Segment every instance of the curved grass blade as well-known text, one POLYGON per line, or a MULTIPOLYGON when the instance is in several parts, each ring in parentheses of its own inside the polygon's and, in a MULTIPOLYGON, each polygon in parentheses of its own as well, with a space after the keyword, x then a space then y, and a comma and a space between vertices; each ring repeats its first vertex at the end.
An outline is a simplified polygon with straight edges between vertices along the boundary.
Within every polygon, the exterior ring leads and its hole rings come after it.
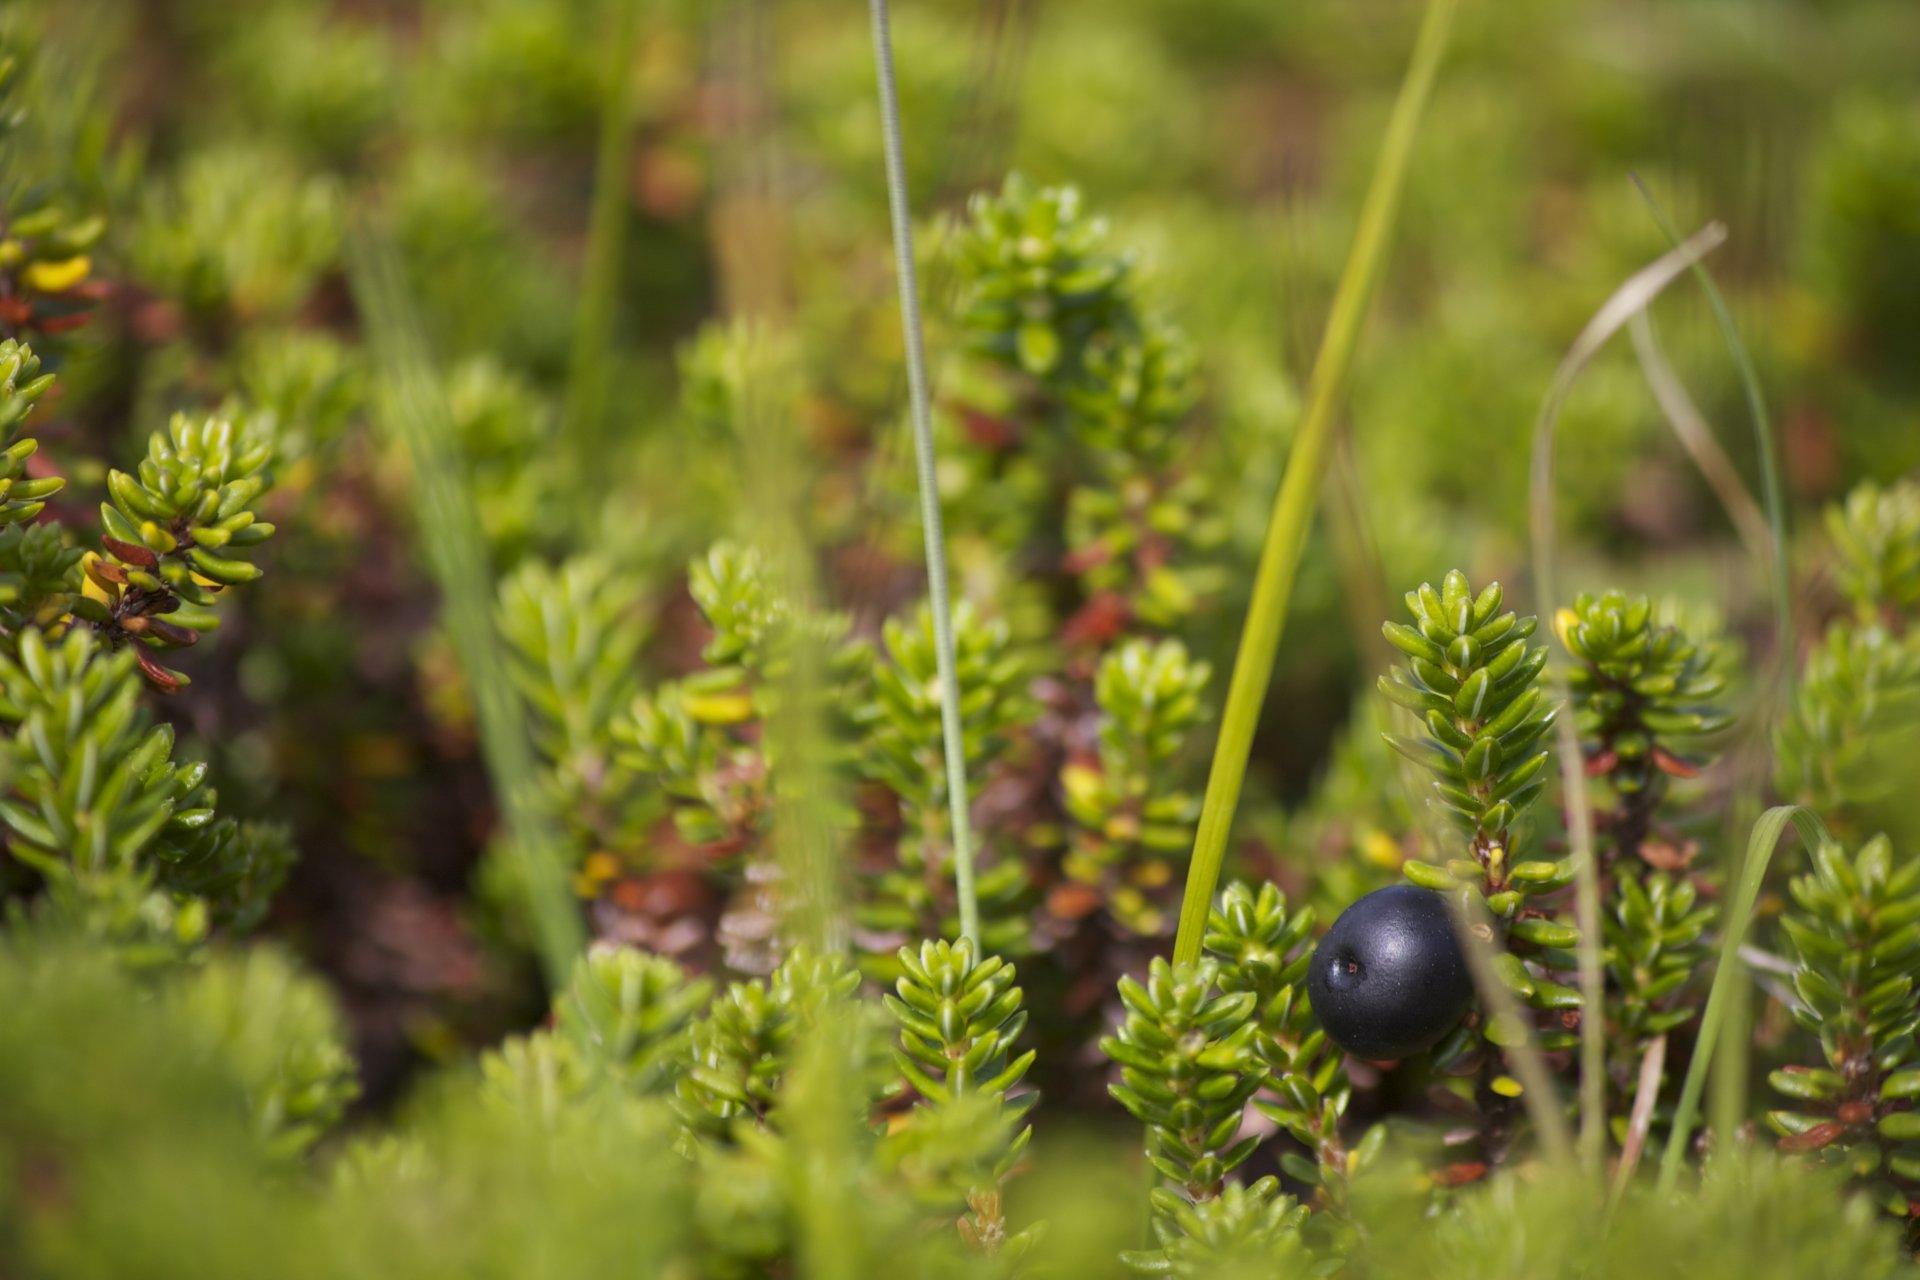
POLYGON ((1786 826, 1791 822, 1809 853, 1831 838, 1823 822, 1809 807, 1786 804, 1768 809, 1752 828, 1739 881, 1727 907, 1719 954, 1699 1033, 1661 1161, 1657 1186, 1663 1196, 1671 1191, 1675 1185, 1698 1112, 1702 1091, 1727 1019, 1727 1012, 1739 973, 1738 955, 1771 860, 1786 826))
POLYGON ((1772 563, 1775 534, 1733 464, 1662 351, 1647 313, 1636 314, 1630 325, 1630 335, 1641 370, 1673 432, 1715 494, 1747 550, 1763 569, 1772 563))
MULTIPOLYGON (((1536 608, 1544 614, 1554 607, 1553 445, 1558 417, 1575 380, 1602 346, 1700 257, 1725 241, 1725 228, 1713 222, 1676 248, 1634 274, 1610 296, 1576 338, 1556 370, 1534 428, 1529 502, 1533 553, 1533 588, 1536 608)), ((1576 917, 1582 938, 1578 946, 1579 982, 1585 1014, 1581 1020, 1580 1151, 1587 1168, 1597 1173, 1604 1153, 1605 1063, 1602 980, 1599 950, 1601 929, 1598 876, 1593 854, 1593 836, 1578 738, 1571 715, 1557 719, 1556 737, 1576 880, 1576 917)), ((1564 667, 1556 662, 1548 668, 1555 701, 1564 707, 1570 698, 1564 667)))
POLYGON ((566 878, 562 837, 537 787, 535 755, 527 733, 528 713, 508 673, 494 615, 494 583, 483 533, 454 439, 452 419, 431 365, 394 251, 384 239, 369 232, 354 239, 349 263, 355 300, 365 324, 378 372, 377 421, 403 445, 410 459, 417 513, 429 561, 441 589, 447 630, 472 690, 485 764, 504 813, 544 974, 551 990, 563 989, 584 946, 583 929, 566 878))

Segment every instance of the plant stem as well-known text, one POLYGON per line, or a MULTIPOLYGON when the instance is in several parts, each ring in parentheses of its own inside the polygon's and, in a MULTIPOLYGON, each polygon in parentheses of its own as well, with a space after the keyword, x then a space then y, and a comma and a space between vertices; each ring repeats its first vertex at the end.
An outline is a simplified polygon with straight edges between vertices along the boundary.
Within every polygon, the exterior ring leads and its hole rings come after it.
POLYGON ((1291 593, 1326 466, 1336 415, 1366 310, 1391 237, 1414 141, 1443 57, 1457 0, 1429 0, 1406 75, 1399 91, 1362 208, 1352 248, 1345 263, 1310 380, 1307 407, 1290 452, 1268 528, 1230 684, 1188 871, 1174 954, 1177 965, 1197 961, 1211 902, 1219 877, 1256 727, 1285 625, 1291 593))
MULTIPOLYGON (((1756 368, 1724 297, 1702 260, 1692 263, 1693 274, 1705 292, 1738 371, 1752 423, 1761 476, 1762 498, 1772 536, 1772 568, 1771 595, 1775 619, 1776 661, 1778 668, 1778 702, 1766 708, 1769 716, 1790 699, 1794 681, 1790 599, 1791 581, 1787 556, 1785 510, 1779 471, 1777 444, 1756 368)), ((1673 244, 1680 244, 1679 229, 1636 174, 1632 177, 1658 226, 1673 244)))
POLYGON ((1727 913, 1713 979, 1694 1051, 1676 1108, 1660 1168, 1657 1188, 1663 1196, 1673 1190, 1697 1114, 1701 1095, 1723 1026, 1739 968, 1738 953, 1778 841, 1790 820, 1810 854, 1830 837, 1822 821, 1809 807, 1784 804, 1767 810, 1752 828, 1735 893, 1727 903, 1727 913))
POLYGON ((984 957, 980 936, 958 683, 956 675, 942 518, 938 492, 928 384, 905 172, 887 0, 869 0, 881 118, 888 195, 899 292, 920 503, 941 700, 943 741, 961 935, 984 957))
MULTIPOLYGON (((1740 771, 1739 803, 1750 814, 1764 802, 1768 746, 1774 721, 1792 701, 1796 675, 1791 612, 1791 582, 1787 551, 1785 511, 1779 472, 1777 443, 1756 368, 1723 294, 1704 264, 1696 262, 1693 271, 1709 301, 1738 373, 1752 424, 1772 553, 1770 590, 1775 624, 1773 667, 1759 682, 1763 692, 1750 736, 1752 747, 1745 754, 1755 767, 1740 771)), ((1744 1029, 1750 1017, 1749 994, 1743 986, 1732 993, 1728 1010, 1730 1064, 1715 1076, 1714 1118, 1718 1130, 1727 1133, 1746 1111, 1748 1041, 1744 1029)), ((1674 224, 1644 182, 1633 178, 1655 221, 1670 240, 1678 238, 1674 224)), ((1738 863, 1729 865, 1730 880, 1742 874, 1738 863)))
POLYGON ((1760 567, 1772 565, 1774 534, 1756 501, 1747 490, 1737 470, 1660 349, 1649 315, 1645 311, 1635 316, 1629 329, 1642 372, 1672 430, 1718 499, 1744 545, 1760 567))
MULTIPOLYGON (((1553 446, 1559 413, 1577 377, 1600 348, 1700 256, 1725 241, 1725 229, 1713 223, 1626 280, 1597 311, 1577 337, 1558 366, 1535 423, 1530 484, 1530 518, 1533 549, 1533 586, 1536 609, 1550 616, 1557 596, 1554 579, 1553 446)), ((1604 1153, 1605 1076, 1604 993, 1600 953, 1600 892, 1582 757, 1572 718, 1562 713, 1557 719, 1556 734, 1572 858, 1576 874, 1576 917, 1581 936, 1578 949, 1579 983, 1582 998, 1580 1096, 1580 1155, 1590 1171, 1598 1173, 1604 1153)), ((1563 710, 1571 701, 1564 667, 1557 662, 1548 669, 1554 699, 1563 710)))
POLYGON ((445 626, 472 691, 484 758, 505 818, 544 974, 551 990, 563 989, 584 946, 583 931, 563 868, 562 839, 538 789, 535 755, 527 734, 528 712, 509 675, 495 621, 495 590, 484 535, 465 476, 445 398, 430 366, 409 295, 392 250, 383 239, 367 233, 355 239, 350 257, 353 291, 379 371, 377 421, 401 443, 408 454, 421 534, 442 593, 445 626))
POLYGON ((576 313, 563 422, 565 434, 586 479, 592 482, 600 454, 598 438, 605 413, 609 355, 620 286, 627 215, 627 160, 632 132, 630 84, 638 0, 610 0, 612 28, 607 48, 605 99, 600 117, 593 195, 579 306, 576 313))

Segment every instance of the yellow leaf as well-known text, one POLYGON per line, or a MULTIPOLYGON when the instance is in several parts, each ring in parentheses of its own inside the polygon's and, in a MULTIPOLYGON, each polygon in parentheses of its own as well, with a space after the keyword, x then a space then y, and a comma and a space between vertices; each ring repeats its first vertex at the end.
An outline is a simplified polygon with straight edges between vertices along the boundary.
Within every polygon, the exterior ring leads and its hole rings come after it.
POLYGON ((61 261, 46 261, 31 263, 21 274, 22 281, 30 288, 38 292, 52 294, 62 293, 83 281, 91 271, 90 259, 83 254, 61 261))
POLYGON ((743 723, 753 718, 752 694, 743 690, 716 694, 685 694, 683 700, 684 709, 696 721, 707 724, 722 725, 743 723))

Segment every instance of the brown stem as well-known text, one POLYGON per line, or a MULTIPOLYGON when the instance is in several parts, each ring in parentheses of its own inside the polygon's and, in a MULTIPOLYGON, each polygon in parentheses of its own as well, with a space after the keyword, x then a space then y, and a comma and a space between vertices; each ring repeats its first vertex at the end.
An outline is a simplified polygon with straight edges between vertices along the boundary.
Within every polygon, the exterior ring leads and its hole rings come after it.
POLYGON ((1637 1086, 1614 1183, 1614 1192, 1616 1196, 1625 1188, 1639 1162, 1648 1134, 1664 1071, 1667 1037, 1663 1034, 1648 1043, 1641 1059, 1637 1086))

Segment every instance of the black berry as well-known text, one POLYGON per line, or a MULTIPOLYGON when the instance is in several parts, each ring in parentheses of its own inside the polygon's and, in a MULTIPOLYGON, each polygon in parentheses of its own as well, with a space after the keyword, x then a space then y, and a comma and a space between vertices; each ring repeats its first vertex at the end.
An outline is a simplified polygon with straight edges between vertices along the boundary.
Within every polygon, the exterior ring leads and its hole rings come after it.
POLYGON ((1346 908, 1318 944, 1308 974, 1308 995, 1320 1023, 1334 1043, 1358 1057, 1378 1060, 1406 1058, 1431 1046, 1459 1021, 1474 995, 1473 983, 1453 929, 1448 906, 1439 894, 1413 885, 1399 884, 1367 894, 1346 908))

